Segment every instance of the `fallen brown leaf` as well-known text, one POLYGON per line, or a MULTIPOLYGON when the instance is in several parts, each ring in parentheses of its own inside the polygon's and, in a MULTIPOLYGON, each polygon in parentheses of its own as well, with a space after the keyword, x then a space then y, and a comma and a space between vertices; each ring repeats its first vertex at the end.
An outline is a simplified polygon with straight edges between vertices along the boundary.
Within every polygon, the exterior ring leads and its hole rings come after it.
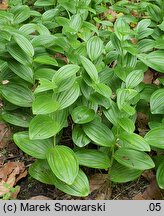
POLYGON ((148 70, 144 75, 143 83, 144 82, 146 84, 152 84, 153 82, 154 77, 154 73, 150 70, 148 70))
POLYGON ((35 196, 30 198, 29 200, 52 200, 48 197, 44 196, 40 195, 41 196, 35 196))
POLYGON ((0 149, 4 148, 8 143, 8 141, 9 141, 11 136, 11 132, 9 128, 5 123, 1 122, 0 123, 0 149))
POLYGON ((101 188, 106 181, 108 176, 107 174, 101 174, 97 173, 97 174, 92 175, 90 179, 90 191, 93 192, 95 190, 97 190, 101 188))
MULTIPOLYGON (((7 188, 10 187, 14 187, 18 181, 19 180, 27 175, 27 172, 23 162, 9 162, 5 164, 4 165, 0 170, 0 196, 2 196, 10 191, 10 188, 7 188), (4 187, 6 186, 4 185, 7 184, 8 187, 4 187)), ((16 192, 14 192, 13 196, 16 196, 19 192, 17 188, 16 192)))
POLYGON ((7 10, 8 8, 8 0, 1 0, 0 3, 0 10, 7 10))

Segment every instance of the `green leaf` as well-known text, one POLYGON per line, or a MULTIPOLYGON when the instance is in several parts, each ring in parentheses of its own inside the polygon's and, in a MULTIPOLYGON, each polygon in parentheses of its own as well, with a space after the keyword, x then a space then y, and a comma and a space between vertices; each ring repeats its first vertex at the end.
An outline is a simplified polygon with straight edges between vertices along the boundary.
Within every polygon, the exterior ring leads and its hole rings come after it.
POLYGON ((48 90, 51 90, 57 88, 57 86, 52 82, 47 79, 43 78, 39 79, 39 84, 37 88, 36 88, 34 93, 36 94, 39 93, 44 92, 48 90))
POLYGON ((164 162, 162 162, 159 166, 157 170, 156 176, 157 182, 160 188, 163 189, 164 189, 164 162))
POLYGON ((91 141, 89 138, 90 137, 87 137, 83 130, 81 126, 77 125, 76 124, 73 128, 72 133, 72 139, 75 144, 79 147, 83 147, 89 144, 91 141))
POLYGON ((127 118, 120 118, 118 121, 118 123, 125 131, 129 133, 133 133, 135 129, 135 125, 133 121, 131 119, 127 118))
POLYGON ((83 166, 94 168, 101 169, 108 169, 110 165, 109 157, 104 153, 100 151, 96 150, 88 149, 81 149, 83 150, 79 150, 75 152, 76 155, 79 161, 79 164, 83 166))
POLYGON ((117 103, 118 107, 120 110, 124 108, 124 106, 129 105, 129 104, 132 98, 133 99, 138 93, 136 90, 132 89, 118 89, 117 92, 117 103))
POLYGON ((143 152, 141 152, 134 150, 123 148, 121 148, 115 152, 114 157, 117 162, 127 167, 139 170, 144 170, 153 168, 155 165, 153 161, 149 155, 143 152))
POLYGON ((32 108, 33 114, 48 114, 53 112, 57 110, 59 107, 60 106, 58 102, 54 100, 52 94, 50 93, 46 93, 48 94, 43 94, 36 96, 36 97, 32 105, 32 108))
POLYGON ((116 35, 120 41, 122 40, 126 40, 128 38, 131 31, 130 32, 130 28, 126 21, 121 17, 119 17, 116 21, 114 25, 114 31, 116 35))
POLYGON ((53 4, 55 3, 54 0, 37 0, 34 4, 35 6, 42 7, 55 5, 53 4))
POLYGON ((121 147, 129 148, 140 151, 150 151, 150 148, 148 142, 145 141, 144 138, 137 134, 133 133, 131 134, 124 132, 125 133, 121 133, 119 137, 119 142, 121 145, 121 147))
POLYGON ((123 183, 135 180, 136 179, 141 175, 142 171, 140 170, 138 170, 124 166, 115 161, 113 165, 112 166, 111 172, 109 173, 111 178, 111 180, 112 182, 123 183))
POLYGON ((18 6, 13 9, 15 9, 14 11, 14 15, 13 19, 15 24, 19 24, 23 22, 29 18, 30 16, 30 8, 28 6, 22 5, 20 6, 18 6))
POLYGON ((133 88, 137 86, 138 86, 139 83, 143 81, 144 75, 143 71, 141 70, 135 70, 130 73, 128 75, 125 81, 126 85, 126 88, 133 88))
POLYGON ((34 49, 32 45, 28 39, 22 35, 20 34, 15 33, 14 32, 13 37, 15 41, 21 48, 25 53, 31 57, 35 56, 34 55, 34 49))
POLYGON ((147 27, 150 26, 151 22, 151 20, 149 19, 143 19, 139 22, 138 23, 136 28, 135 28, 137 35, 137 39, 139 40, 143 38, 145 38, 152 34, 154 30, 147 27))
POLYGON ((98 82, 99 80, 98 74, 97 70, 95 66, 90 60, 83 56, 80 56, 80 59, 83 66, 86 71, 90 77, 94 82, 98 82))
POLYGON ((35 79, 39 80, 42 79, 46 79, 51 81, 56 71, 56 70, 50 68, 46 68, 42 67, 43 68, 36 69, 34 73, 34 75, 35 79))
POLYGON ((82 18, 80 14, 76 14, 72 16, 70 20, 69 27, 74 30, 74 34, 75 34, 79 31, 81 27, 83 22, 82 18))
POLYGON ((93 37, 91 37, 87 42, 87 51, 89 58, 93 61, 97 59, 98 59, 98 57, 102 54, 104 46, 103 48, 103 42, 99 37, 95 36, 93 37))
POLYGON ((80 88, 78 83, 76 81, 74 84, 68 91, 62 92, 56 95, 56 99, 59 103, 60 104, 60 108, 59 108, 60 110, 70 106, 72 104, 76 101, 79 96, 80 92, 80 88))
POLYGON ((43 55, 36 57, 34 60, 34 62, 42 64, 49 65, 58 66, 58 65, 57 61, 53 58, 47 55, 43 55))
POLYGON ((89 122, 93 120, 95 116, 95 114, 94 110, 87 108, 89 107, 83 106, 76 106, 78 107, 74 108, 71 114, 73 121, 78 124, 84 124, 89 122))
POLYGON ((1 113, 3 119, 7 122, 14 125, 21 127, 29 127, 30 122, 32 117, 27 114, 23 113, 20 113, 19 109, 16 113, 16 111, 12 112, 3 111, 2 114, 1 113))
POLYGON ((150 146, 156 147, 162 149, 164 149, 164 127, 158 127, 160 128, 155 128, 149 131, 145 136, 146 137, 144 137, 147 142, 148 142, 150 146))
POLYGON ((51 139, 49 139, 43 140, 45 139, 39 140, 30 140, 29 137, 28 131, 25 131, 21 132, 15 133, 13 137, 14 141, 19 148, 24 152, 29 155, 35 158, 42 159, 46 159, 46 154, 47 150, 53 147, 53 143, 51 139))
POLYGON ((10 83, 5 85, 4 85, 0 87, 0 91, 2 95, 5 99, 13 104, 23 107, 31 107, 34 98, 31 90, 26 87, 16 84, 10 83))
POLYGON ((30 167, 29 170, 29 174, 35 179, 45 184, 48 184, 53 185, 54 183, 54 179, 56 178, 52 171, 51 170, 47 162, 47 160, 39 160, 35 161, 30 167))
POLYGON ((164 89, 159 89, 157 90, 151 95, 150 100, 150 105, 151 113, 154 114, 164 114, 164 89))
POLYGON ((17 75, 21 78, 28 82, 32 83, 32 85, 34 81, 33 78, 33 72, 31 68, 20 63, 16 61, 11 61, 7 63, 9 64, 8 65, 11 70, 17 75))
POLYGON ((69 79, 79 71, 80 67, 77 65, 72 64, 68 64, 68 65, 63 66, 57 71, 55 73, 53 77, 52 81, 57 84, 64 80, 69 79))
POLYGON ((161 8, 159 7, 155 4, 153 4, 149 3, 147 7, 148 14, 150 15, 151 19, 157 22, 161 22, 163 20, 163 16, 161 8))
POLYGON ((27 65, 32 64, 32 58, 25 53, 17 44, 10 44, 7 46, 7 50, 12 57, 19 62, 24 65, 27 65))
POLYGON ((86 134, 94 143, 98 145, 103 146, 109 147, 114 144, 115 141, 114 136, 111 130, 104 124, 100 122, 93 122, 83 125, 83 129, 86 134))
POLYGON ((58 178, 62 181, 70 185, 73 184, 73 183, 76 178, 78 174, 79 168, 78 160, 73 150, 66 146, 61 146, 56 145, 55 147, 47 151, 47 160, 52 170, 57 178, 58 178))
POLYGON ((116 104, 117 103, 112 102, 112 103, 109 109, 105 110, 107 109, 104 109, 103 112, 105 116, 113 125, 117 125, 118 124, 119 114, 120 116, 119 112, 120 112, 116 104))
POLYGON ((78 174, 75 180, 72 185, 65 184, 65 183, 61 181, 57 178, 54 178, 54 185, 60 190, 64 192, 73 196, 82 197, 88 196, 90 192, 89 186, 89 182, 87 177, 83 171, 81 170, 79 170, 78 174))
POLYGON ((164 73, 164 51, 162 50, 156 50, 158 51, 154 51, 148 54, 139 54, 138 57, 142 62, 151 68, 159 72, 164 73))
POLYGON ((97 84, 93 84, 92 86, 94 90, 103 96, 104 96, 109 99, 112 94, 112 92, 111 88, 103 83, 95 83, 97 84))
POLYGON ((59 123, 54 121, 53 119, 46 115, 38 115, 34 117, 30 123, 29 130, 29 135, 30 139, 34 140, 38 139, 43 140, 41 139, 46 139, 55 135, 59 132, 59 123))

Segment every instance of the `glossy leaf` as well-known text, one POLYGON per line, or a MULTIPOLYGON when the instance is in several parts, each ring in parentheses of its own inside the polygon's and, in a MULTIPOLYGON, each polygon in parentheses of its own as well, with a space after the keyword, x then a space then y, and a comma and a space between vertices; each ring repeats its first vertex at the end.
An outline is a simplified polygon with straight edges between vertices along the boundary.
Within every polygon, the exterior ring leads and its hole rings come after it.
POLYGON ((103 50, 103 42, 99 37, 95 36, 93 37, 91 37, 87 42, 87 51, 89 58, 93 61, 95 60, 102 54, 103 50))
POLYGON ((60 108, 58 109, 63 109, 69 106, 75 102, 79 96, 80 92, 80 88, 78 83, 76 81, 74 84, 68 91, 62 92, 56 95, 56 99, 59 103, 60 104, 60 108))
POLYGON ((164 51, 162 50, 156 50, 158 51, 154 51, 148 54, 139 54, 138 57, 142 62, 151 68, 159 72, 164 73, 164 51))
POLYGON ((57 178, 58 178, 62 181, 70 185, 73 184, 73 183, 76 178, 78 174, 79 168, 78 160, 73 150, 66 146, 56 145, 55 147, 47 151, 47 160, 52 170, 57 178))
POLYGON ((96 150, 88 149, 81 149, 83 150, 79 150, 75 152, 76 155, 78 159, 80 165, 93 168, 102 169, 108 169, 110 165, 109 157, 104 153, 100 151, 96 150))
POLYGON ((141 152, 134 150, 123 148, 121 148, 115 152, 114 157, 117 162, 127 167, 139 170, 144 170, 154 168, 155 165, 153 161, 149 155, 143 152, 141 152))
POLYGON ((90 137, 87 137, 83 130, 81 126, 77 125, 76 124, 73 128, 72 133, 72 139, 74 143, 75 144, 79 147, 83 147, 89 144, 91 141, 89 138, 90 137))
POLYGON ((89 107, 83 106, 79 106, 75 108, 74 108, 71 114, 73 121, 78 124, 82 124, 87 123, 93 120, 95 116, 95 114, 94 110, 87 108, 89 107))
POLYGON ((112 166, 111 172, 109 174, 111 178, 111 181, 114 182, 119 183, 123 183, 135 180, 136 179, 141 175, 142 171, 140 170, 135 169, 124 166, 121 164, 115 161, 113 165, 112 166))
POLYGON ((112 102, 112 103, 109 109, 105 110, 107 109, 104 109, 103 112, 106 117, 113 125, 117 125, 118 124, 119 114, 119 110, 116 104, 117 103, 112 102))
POLYGON ((98 82, 99 80, 98 74, 97 70, 95 66, 90 60, 83 56, 80 56, 80 59, 83 66, 86 71, 90 77, 94 82, 98 82))
POLYGON ((36 96, 36 97, 32 105, 33 114, 48 114, 53 112, 57 110, 59 107, 60 106, 58 102, 54 100, 52 94, 44 94, 40 95, 36 96))
POLYGON ((125 131, 129 133, 133 133, 135 129, 135 125, 133 121, 131 119, 127 118, 120 118, 118 121, 118 123, 125 131))
POLYGON ((31 120, 32 118, 32 117, 25 113, 20 113, 20 111, 11 112, 10 110, 10 112, 4 111, 3 113, 2 111, 2 115, 1 113, 3 120, 4 120, 9 123, 20 127, 25 127, 25 128, 27 127, 28 129, 31 120))
POLYGON ((114 136, 111 130, 104 124, 100 122, 93 122, 83 125, 83 129, 86 134, 94 143, 98 145, 103 146, 109 147, 114 144, 115 141, 114 136))
POLYGON ((97 83, 93 85, 92 86, 96 92, 97 92, 103 96, 104 96, 109 99, 112 94, 112 91, 109 86, 108 86, 103 83, 97 83))
POLYGON ((34 49, 32 45, 29 40, 25 37, 23 35, 14 33, 13 36, 13 37, 16 42, 21 48, 25 53, 31 57, 35 56, 34 55, 34 49))
POLYGON ((154 114, 164 114, 164 90, 163 88, 161 89, 156 90, 151 96, 150 99, 150 105, 151 113, 154 114))
POLYGON ((53 143, 51 139, 35 140, 30 140, 29 136, 28 131, 25 131, 21 132, 15 133, 13 137, 14 141, 16 144, 22 151, 31 156, 40 159, 46 159, 46 154, 47 150, 53 147, 53 143))
POLYGON ((145 139, 149 144, 151 146, 156 147, 162 149, 164 149, 164 126, 162 127, 155 128, 151 130, 146 134, 144 138, 145 138, 145 139))
POLYGON ((160 188, 163 189, 164 189, 164 162, 162 162, 159 166, 157 170, 156 176, 157 182, 160 188))
POLYGON ((34 117, 30 123, 29 130, 29 135, 30 139, 34 140, 38 139, 43 140, 41 139, 46 139, 55 135, 59 132, 60 126, 59 128, 59 123, 54 121, 53 119, 46 115, 38 115, 34 117))
POLYGON ((57 61, 53 58, 47 55, 43 55, 36 57, 34 60, 34 62, 42 64, 49 65, 58 66, 58 65, 57 61))
POLYGON ((119 142, 121 145, 123 147, 136 150, 143 151, 150 151, 150 148, 148 142, 145 141, 144 138, 137 134, 133 133, 130 134, 125 132, 123 133, 121 133, 119 137, 119 142))
POLYGON ((129 74, 128 75, 125 81, 126 85, 126 88, 133 88, 137 86, 143 79, 144 78, 144 74, 142 70, 135 70, 133 71, 129 74))
POLYGON ((9 63, 8 61, 9 68, 17 75, 21 78, 33 84, 34 80, 33 79, 33 72, 31 68, 20 63, 16 61, 10 61, 9 63))
POLYGON ((9 84, 1 86, 0 91, 2 95, 5 99, 13 104, 18 105, 16 106, 27 107, 31 107, 32 103, 34 98, 31 90, 26 87, 17 84, 13 84, 9 83, 9 84))

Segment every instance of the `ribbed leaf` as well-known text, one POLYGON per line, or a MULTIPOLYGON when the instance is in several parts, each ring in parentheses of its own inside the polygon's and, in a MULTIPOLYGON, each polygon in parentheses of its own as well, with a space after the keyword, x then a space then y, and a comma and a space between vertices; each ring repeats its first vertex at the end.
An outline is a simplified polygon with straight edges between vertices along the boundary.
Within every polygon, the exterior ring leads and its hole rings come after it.
POLYGON ((20 113, 19 109, 18 111, 10 112, 12 111, 8 112, 5 111, 1 113, 3 114, 1 114, 3 119, 7 122, 14 125, 21 127, 29 127, 30 122, 32 118, 32 117, 27 114, 23 113, 20 113))
POLYGON ((53 185, 54 183, 54 178, 56 178, 55 176, 51 170, 47 162, 47 160, 39 160, 35 161, 30 167, 29 170, 29 174, 35 179, 43 183, 53 185))
POLYGON ((10 44, 7 46, 7 50, 12 57, 19 62, 24 65, 27 65, 32 64, 32 58, 25 53, 17 44, 10 44))
POLYGON ((58 109, 63 109, 70 106, 72 104, 76 101, 79 96, 80 92, 80 88, 78 83, 76 81, 73 86, 68 91, 62 92, 56 95, 56 99, 59 103, 60 104, 60 108, 58 109))
POLYGON ((37 0, 34 5, 37 6, 41 7, 50 6, 54 5, 54 0, 37 0))
POLYGON ((150 151, 150 148, 148 142, 145 141, 144 138, 137 134, 133 133, 131 134, 124 132, 125 133, 121 133, 119 137, 119 142, 121 145, 123 147, 136 150, 143 151, 150 151))
POLYGON ((95 66, 90 60, 83 56, 80 56, 80 59, 83 66, 86 71, 90 77, 94 82, 98 82, 99 80, 98 74, 97 70, 95 66))
POLYGON ((23 86, 9 83, 9 84, 1 86, 0 91, 2 95, 5 99, 13 104, 23 107, 31 107, 33 99, 34 99, 33 95, 31 90, 23 86))
POLYGON ((87 51, 89 58, 93 61, 95 60, 102 54, 103 50, 103 42, 99 37, 95 36, 93 37, 91 37, 87 42, 87 51))
POLYGON ((70 20, 69 27, 74 30, 74 33, 77 33, 80 29, 82 25, 83 21, 81 15, 80 14, 76 14, 72 16, 70 20))
POLYGON ((124 166, 115 161, 113 165, 112 166, 111 172, 109 173, 111 178, 111 181, 119 183, 123 183, 135 180, 137 178, 141 175, 142 171, 140 170, 138 170, 124 166))
POLYGON ((34 62, 38 63, 43 64, 49 65, 58 66, 58 65, 57 61, 53 58, 47 55, 43 55, 36 57, 34 60, 34 62))
POLYGON ((21 78, 33 84, 34 80, 33 79, 33 72, 31 68, 20 63, 16 61, 10 61, 9 63, 8 61, 9 68, 17 75, 21 78))
POLYGON ((57 86, 52 82, 47 79, 43 78, 41 78, 40 80, 39 78, 39 82, 40 86, 39 84, 37 88, 36 88, 34 93, 36 94, 39 93, 44 92, 48 90, 51 90, 57 88, 57 86))
POLYGON ((108 86, 103 83, 97 83, 93 85, 92 86, 96 92, 97 92, 103 96, 104 96, 109 99, 112 94, 112 91, 109 86, 108 86))
POLYGON ((35 56, 34 55, 34 49, 32 45, 28 39, 22 35, 20 34, 15 33, 14 32, 13 37, 15 41, 21 48, 25 53, 31 57, 35 56))
POLYGON ((79 147, 83 147, 89 144, 91 141, 89 138, 90 137, 87 137, 83 130, 81 126, 77 125, 76 124, 73 128, 72 133, 72 139, 75 144, 79 147))
POLYGON ((154 114, 164 114, 164 90, 163 88, 161 89, 156 90, 151 96, 150 99, 150 105, 151 113, 154 114))
POLYGON ((19 24, 23 22, 29 18, 30 16, 30 8, 24 5, 19 6, 15 7, 14 14, 14 15, 13 19, 15 24, 19 24))
POLYGON ((34 117, 30 123, 29 129, 29 133, 30 139, 34 140, 38 139, 43 140, 41 139, 46 139, 53 136, 59 132, 60 126, 59 128, 59 123, 54 121, 53 119, 48 116, 44 115, 38 115, 34 117))
POLYGON ((61 181, 57 178, 54 178, 54 185, 60 190, 64 192, 73 196, 82 197, 88 196, 90 192, 89 186, 89 182, 87 177, 83 171, 81 170, 79 170, 78 174, 75 180, 72 185, 65 184, 65 183, 61 181))
POLYGON ((118 123, 125 131, 129 133, 133 133, 135 129, 135 125, 133 121, 131 119, 127 118, 120 118, 118 121, 118 123))
POLYGON ((51 139, 41 140, 31 140, 30 141, 28 132, 25 131, 21 132, 15 133, 13 137, 14 141, 19 148, 24 152, 29 155, 35 158, 42 159, 46 159, 46 154, 47 150, 53 147, 53 143, 51 139))
POLYGON ((102 169, 108 169, 110 165, 109 157, 104 153, 100 151, 96 150, 88 149, 81 149, 83 150, 79 150, 75 152, 76 155, 78 159, 80 165, 93 168, 102 169))
POLYGON ((160 128, 155 128, 151 130, 146 134, 144 138, 145 138, 145 139, 149 144, 151 146, 159 148, 164 149, 164 127, 158 127, 160 128))
POLYGON ((61 146, 56 145, 55 147, 47 151, 47 159, 50 166, 55 175, 58 178, 62 181, 70 185, 73 184, 73 183, 76 178, 78 174, 79 168, 79 166, 77 158, 73 150, 66 146, 61 146))
POLYGON ((157 182, 160 188, 163 189, 164 189, 164 162, 162 162, 159 166, 157 170, 156 176, 157 182))
POLYGON ((138 57, 142 62, 151 68, 159 72, 164 73, 164 51, 162 50, 156 50, 158 51, 154 51, 148 54, 139 54, 138 57))
POLYGON ((121 148, 115 152, 114 157, 117 162, 127 167, 139 170, 144 170, 153 168, 155 165, 153 161, 149 155, 143 152, 141 152, 134 150, 123 148, 121 148))
POLYGON ((110 147, 113 143, 114 145, 115 140, 112 132, 106 125, 100 122, 94 122, 90 123, 83 125, 83 129, 87 136, 96 144, 102 146, 110 147))
POLYGON ((47 114, 51 113, 55 111, 59 108, 59 103, 53 99, 52 94, 50 93, 46 94, 44 94, 36 96, 36 97, 32 105, 33 114, 47 114))
POLYGON ((74 108, 71 114, 73 121, 78 124, 82 124, 87 123, 93 120, 95 116, 95 114, 94 110, 87 108, 89 107, 83 106, 79 106, 75 108, 74 108))
POLYGON ((126 88, 133 88, 137 86, 143 79, 144 78, 144 74, 142 70, 135 70, 133 71, 129 74, 128 75, 125 81, 126 85, 126 88))
POLYGON ((78 65, 71 64, 67 64, 69 65, 66 65, 62 67, 57 71, 55 73, 53 77, 53 80, 52 81, 56 83, 58 83, 63 80, 69 79, 74 75, 77 73, 80 68, 78 65))
POLYGON ((112 102, 111 107, 110 108, 106 110, 105 108, 103 111, 103 112, 106 117, 113 125, 117 125, 118 124, 119 114, 119 110, 116 104, 117 103, 112 102))

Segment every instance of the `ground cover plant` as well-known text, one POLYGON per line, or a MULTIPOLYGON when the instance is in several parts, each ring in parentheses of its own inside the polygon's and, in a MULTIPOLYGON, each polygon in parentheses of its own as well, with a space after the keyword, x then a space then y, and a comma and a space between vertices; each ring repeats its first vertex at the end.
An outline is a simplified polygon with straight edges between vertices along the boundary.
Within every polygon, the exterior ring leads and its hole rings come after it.
POLYGON ((90 193, 88 177, 85 173, 86 168, 101 170, 108 173, 108 182, 110 187, 112 182, 121 183, 135 180, 146 170, 152 169, 156 174, 156 178, 160 188, 164 190, 164 74, 164 19, 164 7, 163 0, 152 1, 148 0, 139 1, 79 0, 68 1, 64 0, 50 0, 22 1, 8 1, 10 7, 6 10, 0 10, 0 77, 1 81, 0 88, 0 96, 2 101, 1 110, 1 119, 14 127, 13 140, 22 151, 37 159, 29 168, 29 174, 34 178, 46 184, 53 185, 62 191, 73 196, 85 197, 90 193), (71 127, 72 140, 73 144, 69 143, 64 145, 60 143, 63 131, 66 127, 71 127), (137 126, 138 115, 147 116, 147 128, 143 130, 137 126), (144 77, 150 75, 149 80, 144 77))

